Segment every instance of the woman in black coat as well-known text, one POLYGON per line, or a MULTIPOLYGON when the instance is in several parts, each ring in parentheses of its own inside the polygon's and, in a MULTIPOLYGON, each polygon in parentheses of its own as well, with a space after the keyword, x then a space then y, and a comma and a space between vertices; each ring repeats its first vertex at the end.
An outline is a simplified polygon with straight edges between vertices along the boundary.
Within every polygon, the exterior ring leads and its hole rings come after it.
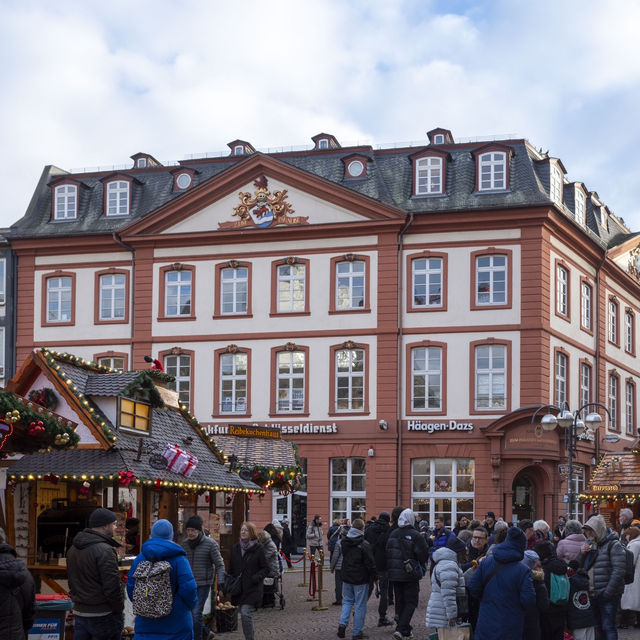
POLYGON ((254 640, 254 633, 252 617, 253 610, 262 604, 263 594, 263 581, 269 572, 263 549, 257 538, 257 530, 254 524, 250 522, 243 522, 240 531, 240 541, 234 545, 231 552, 229 574, 234 577, 241 576, 241 592, 236 595, 232 594, 231 601, 233 605, 240 606, 240 612, 243 632, 246 640, 254 640))
POLYGON ((282 527, 283 531, 282 538, 282 551, 285 555, 285 559, 289 568, 292 568, 291 557, 296 551, 294 542, 289 526, 288 520, 285 518, 282 522, 282 527))

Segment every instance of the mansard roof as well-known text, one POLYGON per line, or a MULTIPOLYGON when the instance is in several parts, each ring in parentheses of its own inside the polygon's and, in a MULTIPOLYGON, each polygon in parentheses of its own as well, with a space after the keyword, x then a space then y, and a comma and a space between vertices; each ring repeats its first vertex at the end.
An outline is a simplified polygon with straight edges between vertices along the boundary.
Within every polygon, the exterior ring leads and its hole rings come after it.
MULTIPOLYGON (((287 166, 308 174, 310 179, 317 178, 390 208, 415 215, 464 211, 543 206, 555 206, 570 219, 575 219, 568 202, 558 206, 550 201, 548 180, 544 167, 548 155, 538 152, 523 138, 495 142, 487 141, 447 144, 446 193, 436 198, 414 196, 412 165, 411 158, 434 147, 427 144, 400 148, 380 149, 369 146, 360 146, 329 148, 319 153, 313 149, 206 158, 180 161, 179 166, 194 170, 193 181, 188 190, 175 190, 174 185, 175 166, 154 166, 141 169, 129 169, 126 173, 138 182, 131 195, 131 214, 125 218, 104 216, 104 179, 113 172, 67 173, 52 165, 45 168, 25 216, 11 227, 11 238, 80 236, 110 234, 127 225, 136 226, 138 221, 169 205, 178 206, 181 198, 189 199, 206 184, 230 172, 241 163, 258 158, 268 159, 272 167, 278 165, 280 175, 286 175, 287 166), (509 184, 506 190, 498 192, 476 190, 477 152, 498 146, 509 151, 509 184), (46 185, 61 177, 73 179, 85 187, 76 220, 51 221, 52 189, 46 185), (369 157, 366 175, 356 181, 345 176, 344 159, 354 154, 369 157)), ((612 215, 607 215, 607 226, 601 224, 597 204, 587 197, 586 225, 588 234, 602 246, 609 247, 624 241, 629 232, 621 221, 612 215)))

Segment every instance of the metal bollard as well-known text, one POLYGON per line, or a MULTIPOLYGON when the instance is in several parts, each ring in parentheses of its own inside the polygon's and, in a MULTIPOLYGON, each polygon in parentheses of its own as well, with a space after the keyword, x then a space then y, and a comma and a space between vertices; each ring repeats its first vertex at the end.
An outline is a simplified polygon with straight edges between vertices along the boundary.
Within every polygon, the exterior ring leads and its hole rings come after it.
POLYGON ((324 611, 328 609, 328 606, 323 606, 322 601, 322 591, 327 591, 327 589, 323 589, 323 554, 321 550, 320 554, 318 568, 318 587, 317 591, 318 599, 318 604, 311 609, 314 611, 324 611))

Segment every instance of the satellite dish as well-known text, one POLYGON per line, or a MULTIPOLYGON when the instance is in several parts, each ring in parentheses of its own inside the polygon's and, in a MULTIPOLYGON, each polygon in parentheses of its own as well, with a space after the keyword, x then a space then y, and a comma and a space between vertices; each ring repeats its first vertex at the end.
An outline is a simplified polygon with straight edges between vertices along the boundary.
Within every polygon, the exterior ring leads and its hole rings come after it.
POLYGON ((253 472, 247 469, 241 469, 239 473, 240 478, 244 480, 249 481, 253 479, 253 472))

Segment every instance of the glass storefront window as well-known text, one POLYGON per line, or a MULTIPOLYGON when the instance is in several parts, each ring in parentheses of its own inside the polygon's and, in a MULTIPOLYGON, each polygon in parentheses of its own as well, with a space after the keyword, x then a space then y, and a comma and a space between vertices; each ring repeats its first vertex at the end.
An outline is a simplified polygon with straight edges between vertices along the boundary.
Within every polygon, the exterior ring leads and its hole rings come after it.
POLYGON ((352 520, 358 517, 364 517, 366 510, 366 458, 332 458, 331 463, 331 520, 348 518, 352 520))

